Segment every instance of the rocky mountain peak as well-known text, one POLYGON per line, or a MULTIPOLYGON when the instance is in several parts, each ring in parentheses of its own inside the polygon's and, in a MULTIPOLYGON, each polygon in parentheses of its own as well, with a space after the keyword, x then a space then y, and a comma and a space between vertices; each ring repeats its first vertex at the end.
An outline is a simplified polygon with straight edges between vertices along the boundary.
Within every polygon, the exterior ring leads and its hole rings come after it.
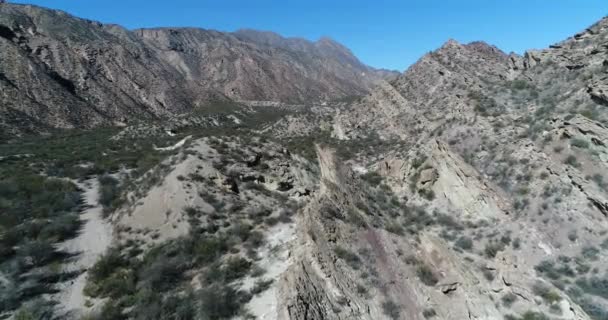
POLYGON ((460 48, 462 45, 456 40, 452 38, 451 38, 442 44, 442 45, 438 50, 444 49, 455 48, 460 48))

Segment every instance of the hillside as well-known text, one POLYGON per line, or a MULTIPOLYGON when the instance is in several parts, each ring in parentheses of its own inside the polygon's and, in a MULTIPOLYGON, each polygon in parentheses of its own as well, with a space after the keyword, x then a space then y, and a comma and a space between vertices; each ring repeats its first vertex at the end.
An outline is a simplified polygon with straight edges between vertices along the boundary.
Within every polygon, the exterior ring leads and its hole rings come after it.
POLYGON ((217 102, 251 100, 298 104, 317 103, 367 93, 375 81, 388 74, 364 65, 347 49, 330 39, 322 39, 314 43, 304 40, 283 38, 278 35, 252 31, 241 31, 233 34, 199 29, 175 28, 151 29, 130 31, 116 25, 108 25, 77 18, 63 12, 28 5, 2 4, 0 12, 0 84, 3 94, 0 98, 1 117, 0 126, 5 133, 44 132, 54 128, 86 128, 162 119, 212 105, 217 102))

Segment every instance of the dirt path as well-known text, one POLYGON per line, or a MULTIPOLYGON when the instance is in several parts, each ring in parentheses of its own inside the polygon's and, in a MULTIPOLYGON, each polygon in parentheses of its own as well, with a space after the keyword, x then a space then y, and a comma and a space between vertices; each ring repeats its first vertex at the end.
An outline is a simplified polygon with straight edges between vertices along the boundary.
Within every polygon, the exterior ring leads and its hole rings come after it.
MULTIPOLYGON (((260 267, 266 271, 261 279, 274 281, 269 288, 260 294, 255 296, 248 302, 247 307, 255 318, 261 320, 276 320, 278 315, 277 309, 278 297, 278 283, 282 275, 287 269, 291 262, 290 255, 290 246, 295 238, 295 223, 288 224, 279 224, 268 231, 267 242, 265 246, 258 254, 262 259, 258 263, 260 267)), ((241 288, 244 290, 250 290, 258 279, 246 278, 241 288)))
MULTIPOLYGON (((102 208, 98 203, 99 193, 99 184, 97 179, 92 179, 82 183, 78 183, 79 187, 84 190, 84 202, 88 207, 80 216, 83 223, 82 230, 78 236, 65 242, 60 244, 59 248, 71 253, 79 253, 71 260, 64 265, 65 271, 88 270, 107 249, 110 246, 112 238, 112 229, 110 223, 103 219, 102 208)), ((85 304, 86 299, 83 293, 88 273, 85 271, 77 277, 59 285, 60 292, 54 297, 59 303, 58 308, 60 314, 80 314, 86 309, 85 304)))

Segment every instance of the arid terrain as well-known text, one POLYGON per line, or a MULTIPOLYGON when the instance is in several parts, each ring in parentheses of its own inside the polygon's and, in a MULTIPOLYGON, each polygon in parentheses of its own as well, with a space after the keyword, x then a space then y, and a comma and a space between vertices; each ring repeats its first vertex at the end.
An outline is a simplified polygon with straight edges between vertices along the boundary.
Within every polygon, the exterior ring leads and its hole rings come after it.
POLYGON ((608 18, 547 49, 508 54, 484 42, 462 44, 450 39, 402 73, 367 67, 342 45, 326 37, 315 42, 251 30, 228 33, 198 29, 165 28, 136 30, 80 19, 63 12, 26 5, 0 4, 0 289, 0 319, 190 319, 343 320, 349 319, 608 320, 608 18))

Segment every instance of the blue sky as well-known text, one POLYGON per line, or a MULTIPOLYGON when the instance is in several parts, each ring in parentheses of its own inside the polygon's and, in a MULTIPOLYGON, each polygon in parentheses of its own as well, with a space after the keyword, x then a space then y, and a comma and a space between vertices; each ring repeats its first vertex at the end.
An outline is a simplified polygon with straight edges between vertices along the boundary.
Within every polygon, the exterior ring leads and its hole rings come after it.
POLYGON ((328 36, 346 45, 366 64, 403 71, 425 53, 438 47, 449 38, 464 42, 483 40, 508 52, 512 51, 520 53, 529 48, 543 48, 584 29, 608 13, 608 0, 381 0, 371 1, 349 0, 182 0, 163 1, 151 0, 15 0, 11 2, 28 3, 64 10, 77 16, 109 23, 117 23, 129 28, 164 26, 189 26, 226 31, 248 28, 274 31, 286 36, 296 36, 314 40, 322 36, 328 36))

